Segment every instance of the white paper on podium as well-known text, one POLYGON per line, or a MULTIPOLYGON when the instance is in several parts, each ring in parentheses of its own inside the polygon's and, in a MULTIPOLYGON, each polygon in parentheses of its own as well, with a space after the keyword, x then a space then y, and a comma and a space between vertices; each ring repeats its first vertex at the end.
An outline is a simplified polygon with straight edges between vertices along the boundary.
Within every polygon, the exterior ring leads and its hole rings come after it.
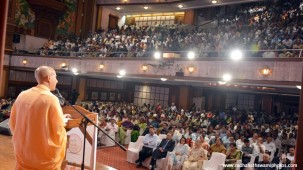
MULTIPOLYGON (((82 165, 83 151, 83 146, 84 135, 78 127, 74 128, 73 128, 66 133, 69 137, 69 143, 67 147, 66 154, 66 160, 70 163, 74 163, 78 165, 82 165)), ((86 135, 87 135, 91 136, 92 140, 92 141, 91 145, 90 143, 86 138, 85 149, 85 162, 84 160, 85 167, 89 167, 90 169, 94 170, 96 166, 96 161, 97 141, 97 135, 98 129, 92 125, 88 125, 87 127, 87 131, 86 135)), ((75 170, 75 167, 71 168, 71 166, 67 166, 66 168, 67 170, 71 169, 75 170)), ((98 122, 98 114, 96 114, 96 119, 98 122)), ((79 170, 82 168, 80 167, 79 166, 79 170)))

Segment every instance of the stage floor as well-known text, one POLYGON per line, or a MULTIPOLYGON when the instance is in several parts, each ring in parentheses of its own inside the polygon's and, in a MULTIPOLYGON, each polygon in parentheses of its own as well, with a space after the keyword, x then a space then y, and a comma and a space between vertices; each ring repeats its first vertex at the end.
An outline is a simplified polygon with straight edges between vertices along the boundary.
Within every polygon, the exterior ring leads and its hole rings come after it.
MULTIPOLYGON (((122 150, 118 147, 112 147, 108 148, 104 148, 98 149, 97 154, 97 158, 96 169, 99 170, 114 170, 118 169, 125 170, 123 169, 132 170, 137 170, 136 166, 133 164, 128 163, 126 160, 126 152, 122 150)), ((9 170, 14 169, 14 168, 16 164, 14 156, 13 148, 11 140, 11 138, 13 137, 0 134, 0 161, 1 163, 0 170, 9 170)), ((139 169, 143 169, 145 168, 141 168, 139 169)))

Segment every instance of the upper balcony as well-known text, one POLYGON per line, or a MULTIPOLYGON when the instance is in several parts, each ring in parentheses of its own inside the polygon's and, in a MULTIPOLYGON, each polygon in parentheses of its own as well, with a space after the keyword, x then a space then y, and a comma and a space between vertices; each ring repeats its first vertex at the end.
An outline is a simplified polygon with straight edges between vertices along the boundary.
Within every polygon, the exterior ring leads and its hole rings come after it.
POLYGON ((228 86, 233 85, 236 89, 237 87, 248 88, 252 87, 257 88, 284 88, 295 89, 297 85, 301 85, 302 75, 302 58, 264 58, 248 57, 244 56, 241 60, 235 61, 227 57, 219 57, 197 58, 190 59, 186 57, 182 57, 182 53, 163 53, 159 59, 152 57, 139 58, 99 57, 92 57, 96 53, 77 54, 75 53, 68 56, 42 56, 13 54, 5 56, 5 65, 10 66, 10 68, 27 69, 33 70, 39 66, 46 65, 53 67, 60 73, 67 74, 71 74, 73 68, 77 69, 77 74, 84 76, 98 78, 106 78, 110 79, 117 78, 121 70, 125 70, 124 80, 135 81, 159 83, 161 78, 167 79, 166 83, 173 84, 181 84, 197 86, 228 86), (224 74, 229 74, 231 78, 230 82, 224 82, 223 77, 224 74))

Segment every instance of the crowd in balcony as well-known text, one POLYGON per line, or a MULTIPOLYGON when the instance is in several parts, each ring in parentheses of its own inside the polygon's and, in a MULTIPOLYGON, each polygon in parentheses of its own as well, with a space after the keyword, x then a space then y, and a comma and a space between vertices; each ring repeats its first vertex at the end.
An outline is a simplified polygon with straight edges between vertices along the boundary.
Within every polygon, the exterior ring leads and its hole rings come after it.
POLYGON ((64 38, 57 41, 50 40, 41 48, 40 55, 47 55, 89 56, 100 57, 144 57, 151 56, 155 50, 164 51, 195 51, 199 57, 204 57, 227 56, 226 50, 231 50, 236 47, 242 49, 255 51, 245 54, 252 57, 262 57, 266 58, 279 57, 293 57, 298 56, 299 52, 290 49, 302 49, 302 25, 301 21, 302 13, 302 5, 299 0, 289 1, 283 0, 266 4, 266 2, 256 5, 250 5, 244 9, 240 9, 234 13, 223 17, 219 17, 218 21, 218 25, 215 29, 207 30, 197 28, 192 30, 184 29, 179 29, 178 26, 165 26, 160 24, 156 26, 145 26, 140 27, 133 25, 129 26, 125 25, 120 28, 113 29, 106 31, 101 29, 94 33, 91 33, 86 39, 82 40, 78 37, 68 38, 64 38))
MULTIPOLYGON (((239 110, 234 106, 224 110, 204 111, 194 105, 187 110, 178 107, 173 103, 168 107, 164 107, 159 104, 153 106, 149 104, 145 104, 141 106, 137 106, 133 104, 121 103, 91 102, 84 102, 82 106, 91 111, 99 114, 100 122, 99 126, 107 133, 122 144, 128 144, 131 142, 136 142, 141 135, 145 137, 149 135, 156 136, 154 140, 150 139, 154 142, 159 139, 161 135, 165 135, 164 139, 170 140, 174 141, 176 147, 182 145, 188 146, 188 150, 186 149, 182 153, 189 159, 193 159, 186 163, 186 158, 182 163, 185 167, 190 166, 184 164, 190 164, 200 159, 191 157, 189 150, 197 149, 197 146, 203 150, 203 160, 208 160, 214 152, 219 152, 226 155, 226 163, 233 164, 239 160, 246 164, 252 161, 255 163, 262 163, 266 164, 271 163, 293 163, 294 159, 294 152, 296 143, 298 114, 292 113, 268 114, 239 110)), ((146 157, 152 156, 153 164, 159 159, 165 158, 167 165, 173 166, 181 161, 180 159, 175 159, 176 148, 172 148, 169 153, 156 158, 153 152, 149 153, 141 160, 135 160, 139 167, 146 157)), ((112 146, 116 144, 107 140, 105 136, 100 133, 101 145, 112 146)), ((159 146, 149 146, 145 144, 143 146, 159 149, 159 146)))

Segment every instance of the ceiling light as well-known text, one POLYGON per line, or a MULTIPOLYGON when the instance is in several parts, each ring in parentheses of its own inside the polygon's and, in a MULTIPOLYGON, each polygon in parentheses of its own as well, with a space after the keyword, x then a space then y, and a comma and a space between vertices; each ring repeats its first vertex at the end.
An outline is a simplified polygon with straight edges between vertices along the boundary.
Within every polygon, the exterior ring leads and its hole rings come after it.
POLYGON ((301 90, 301 86, 300 85, 296 85, 297 88, 301 90))
POLYGON ((177 6, 180 8, 182 8, 185 7, 181 4, 177 6))
POLYGON ((167 81, 167 78, 160 78, 162 82, 163 81, 167 81))
POLYGON ((260 73, 265 77, 269 76, 272 72, 272 68, 271 70, 267 65, 266 67, 260 70, 260 73))
POLYGON ((192 51, 188 52, 188 56, 187 54, 188 58, 188 59, 192 59, 195 58, 195 53, 192 51))
POLYGON ((125 70, 120 70, 119 73, 120 76, 124 76, 126 74, 125 70))
POLYGON ((189 66, 188 69, 189 73, 193 73, 195 69, 194 66, 189 66))
POLYGON ((74 75, 78 75, 79 73, 77 68, 72 68, 72 70, 71 70, 74 75))
POLYGON ((142 68, 143 71, 146 72, 148 68, 148 66, 147 65, 143 65, 142 68))
POLYGON ((116 10, 120 10, 121 8, 120 7, 116 7, 116 10))
POLYGON ((154 53, 154 58, 159 59, 161 58, 161 53, 157 51, 154 53))
POLYGON ((23 65, 25 65, 29 62, 28 61, 25 57, 22 61, 23 65))
POLYGON ((77 73, 78 71, 78 69, 77 68, 73 68, 71 71, 74 73, 77 73))
POLYGON ((223 78, 224 82, 227 82, 231 80, 232 78, 232 76, 231 75, 226 73, 226 74, 223 75, 223 78))
POLYGON ((146 10, 150 8, 147 6, 142 7, 146 10))
POLYGON ((217 2, 219 1, 215 0, 210 1, 214 4, 219 3, 217 2))
POLYGON ((241 51, 238 49, 231 51, 230 57, 234 60, 236 61, 241 59, 243 55, 242 51, 241 51))
POLYGON ((62 62, 61 64, 61 68, 63 68, 67 67, 67 63, 66 62, 62 62))
POLYGON ((217 82, 221 85, 227 84, 225 83, 227 82, 222 81, 217 82))
POLYGON ((122 78, 124 76, 118 75, 117 74, 117 78, 122 78))
POLYGON ((104 64, 102 63, 99 64, 99 69, 102 69, 100 70, 104 69, 104 64))

